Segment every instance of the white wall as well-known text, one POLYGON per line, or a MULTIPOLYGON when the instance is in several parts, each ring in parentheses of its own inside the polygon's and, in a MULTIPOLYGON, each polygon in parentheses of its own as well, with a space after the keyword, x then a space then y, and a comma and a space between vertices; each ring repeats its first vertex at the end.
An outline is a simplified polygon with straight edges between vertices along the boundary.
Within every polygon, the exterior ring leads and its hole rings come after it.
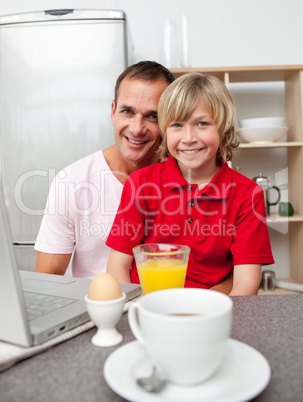
POLYGON ((159 61, 160 35, 161 22, 166 19, 174 19, 177 23, 181 14, 187 14, 190 18, 191 23, 190 42, 190 58, 192 66, 219 66, 303 64, 303 0, 188 0, 184 1, 176 0, 31 0, 10 0, 0 2, 0 14, 6 14, 58 8, 92 8, 123 9, 127 15, 134 45, 134 61, 145 59, 155 60, 159 61))

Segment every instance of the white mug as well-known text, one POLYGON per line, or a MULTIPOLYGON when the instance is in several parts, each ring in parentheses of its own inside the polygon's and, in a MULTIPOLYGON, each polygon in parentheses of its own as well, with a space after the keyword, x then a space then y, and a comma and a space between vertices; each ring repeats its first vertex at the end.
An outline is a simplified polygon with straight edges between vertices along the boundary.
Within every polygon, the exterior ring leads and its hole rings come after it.
POLYGON ((168 381, 182 385, 190 385, 197 384, 208 379, 218 368, 223 359, 227 342, 230 335, 232 319, 232 300, 224 294, 211 290, 187 288, 181 289, 168 289, 156 291, 143 296, 140 300, 131 306, 128 313, 129 324, 134 335, 143 346, 150 360, 168 381))

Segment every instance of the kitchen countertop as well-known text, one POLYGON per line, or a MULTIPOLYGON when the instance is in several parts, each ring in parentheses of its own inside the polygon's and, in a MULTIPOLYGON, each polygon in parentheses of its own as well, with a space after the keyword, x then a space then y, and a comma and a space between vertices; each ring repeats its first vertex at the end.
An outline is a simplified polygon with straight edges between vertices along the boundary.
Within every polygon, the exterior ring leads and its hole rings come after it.
MULTIPOLYGON (((91 339, 97 328, 91 330, 58 345, 43 353, 22 361, 0 374, 0 398, 2 402, 21 401, 41 402, 64 401, 82 401, 120 402, 124 400, 109 388, 103 376, 103 366, 108 356, 118 347, 135 339, 128 326, 127 314, 124 314, 117 327, 124 337, 123 342, 116 347, 100 348, 91 345, 91 339)), ((266 389, 257 397, 253 400, 259 402, 303 402, 303 294, 292 295, 272 295, 233 297, 234 306, 233 313, 232 338, 248 344, 260 351, 267 359, 271 367, 271 379, 266 389)))

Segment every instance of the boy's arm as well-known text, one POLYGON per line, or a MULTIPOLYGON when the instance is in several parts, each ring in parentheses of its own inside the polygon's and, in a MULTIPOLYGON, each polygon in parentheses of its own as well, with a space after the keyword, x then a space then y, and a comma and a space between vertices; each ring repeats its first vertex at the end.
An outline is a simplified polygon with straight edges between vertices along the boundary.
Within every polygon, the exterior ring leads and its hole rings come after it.
POLYGON ((130 270, 133 260, 133 255, 129 255, 118 251, 113 249, 111 249, 107 265, 107 272, 111 273, 113 275, 117 278, 119 282, 123 282, 130 283, 131 281, 130 274, 130 270))
POLYGON ((209 289, 214 290, 225 294, 228 295, 231 291, 233 284, 233 269, 230 274, 219 283, 209 289))
POLYGON ((228 295, 232 296, 258 295, 257 294, 260 284, 261 278, 261 264, 245 264, 241 265, 234 265, 233 286, 231 291, 228 295))

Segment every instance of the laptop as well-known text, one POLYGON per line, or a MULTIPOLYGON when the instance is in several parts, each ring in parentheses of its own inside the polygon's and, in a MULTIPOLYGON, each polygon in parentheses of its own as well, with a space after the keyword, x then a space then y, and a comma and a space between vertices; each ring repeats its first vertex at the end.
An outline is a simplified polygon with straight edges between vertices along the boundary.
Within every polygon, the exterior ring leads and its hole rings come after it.
MULTIPOLYGON (((84 301, 91 279, 77 278, 46 274, 29 271, 18 270, 4 197, 1 164, 0 159, 0 341, 4 341, 18 345, 28 347, 43 343, 90 320, 84 301), (55 311, 47 312, 45 306, 49 298, 51 298, 50 304, 55 311), (44 315, 37 317, 37 310, 44 315), (33 301, 35 308, 30 308, 33 301)), ((122 283, 121 287, 126 294, 127 301, 139 296, 141 292, 140 285, 134 284, 122 283)))

